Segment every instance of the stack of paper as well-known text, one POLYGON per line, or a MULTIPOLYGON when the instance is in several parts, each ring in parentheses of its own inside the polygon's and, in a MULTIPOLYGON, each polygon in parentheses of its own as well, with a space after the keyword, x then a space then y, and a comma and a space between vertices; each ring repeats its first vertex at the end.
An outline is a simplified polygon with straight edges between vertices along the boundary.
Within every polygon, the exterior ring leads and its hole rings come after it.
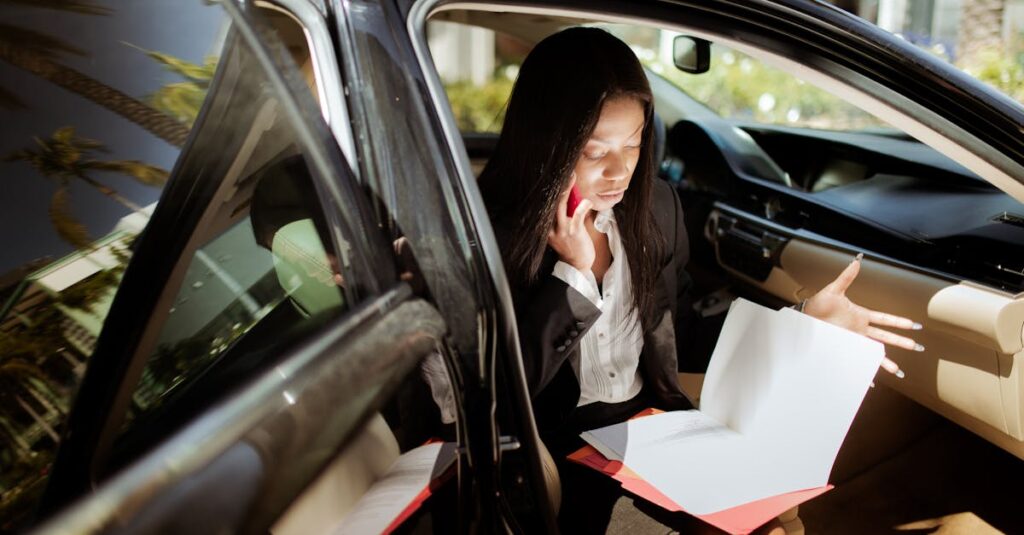
POLYGON ((640 418, 583 433, 582 437, 608 460, 621 462, 633 474, 685 511, 702 517, 795 492, 824 488, 839 448, 885 353, 880 343, 789 309, 775 311, 738 299, 731 308, 705 377, 700 410, 670 412, 640 418))
MULTIPOLYGON (((713 513, 694 516, 731 534, 747 534, 796 506, 833 488, 829 485, 770 497, 713 513)), ((570 455, 570 460, 594 469, 620 482, 625 490, 671 512, 686 511, 680 506, 618 461, 609 460, 589 445, 570 455)))
POLYGON ((354 506, 351 513, 332 531, 336 535, 388 534, 394 531, 420 507, 430 496, 432 491, 448 476, 456 458, 455 443, 430 442, 404 453, 394 462, 385 475, 370 488, 354 506))

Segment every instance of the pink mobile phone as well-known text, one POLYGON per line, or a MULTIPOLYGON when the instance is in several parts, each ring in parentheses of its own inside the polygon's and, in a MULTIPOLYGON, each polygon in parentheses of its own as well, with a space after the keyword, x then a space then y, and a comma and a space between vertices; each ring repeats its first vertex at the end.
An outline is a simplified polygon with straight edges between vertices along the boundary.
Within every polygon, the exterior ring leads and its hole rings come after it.
POLYGON ((567 216, 572 217, 577 207, 582 200, 582 198, 579 193, 578 187, 574 184, 570 192, 567 202, 567 216))

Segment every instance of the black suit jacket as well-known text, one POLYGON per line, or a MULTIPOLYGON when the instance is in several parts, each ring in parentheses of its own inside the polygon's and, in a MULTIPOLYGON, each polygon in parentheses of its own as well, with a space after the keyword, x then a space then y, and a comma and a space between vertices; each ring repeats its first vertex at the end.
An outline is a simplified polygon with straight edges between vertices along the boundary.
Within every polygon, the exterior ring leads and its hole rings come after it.
MULTIPOLYGON (((558 255, 549 248, 543 260, 538 281, 528 287, 513 285, 512 291, 527 382, 533 398, 535 418, 542 436, 559 432, 579 401, 580 386, 569 359, 578 352, 580 339, 594 323, 601 313, 588 299, 552 274, 558 255)), ((674 187, 656 178, 652 194, 653 216, 665 240, 666 246, 656 287, 652 289, 633 289, 633 291, 654 291, 656 295, 656 322, 645 330, 639 368, 643 379, 645 395, 654 397, 660 409, 671 410, 693 408, 678 385, 678 365, 684 345, 680 341, 692 318, 684 304, 691 280, 684 268, 689 258, 689 246, 680 201, 674 187)), ((497 220, 494 225, 499 241, 507 237, 508 226, 497 220)))

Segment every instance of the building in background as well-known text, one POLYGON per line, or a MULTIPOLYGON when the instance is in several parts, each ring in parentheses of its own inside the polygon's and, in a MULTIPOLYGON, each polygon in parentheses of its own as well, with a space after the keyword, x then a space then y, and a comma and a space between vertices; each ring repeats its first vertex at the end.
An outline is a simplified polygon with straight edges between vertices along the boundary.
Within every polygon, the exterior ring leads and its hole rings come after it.
POLYGON ((84 373, 86 362, 95 349, 96 341, 123 270, 130 255, 131 242, 144 226, 153 207, 124 217, 108 235, 93 243, 92 248, 76 251, 55 261, 41 260, 26 265, 0 277, 0 396, 0 474, 0 493, 5 493, 20 481, 18 467, 31 467, 39 453, 54 450, 60 441, 60 425, 65 420, 77 384, 84 373))

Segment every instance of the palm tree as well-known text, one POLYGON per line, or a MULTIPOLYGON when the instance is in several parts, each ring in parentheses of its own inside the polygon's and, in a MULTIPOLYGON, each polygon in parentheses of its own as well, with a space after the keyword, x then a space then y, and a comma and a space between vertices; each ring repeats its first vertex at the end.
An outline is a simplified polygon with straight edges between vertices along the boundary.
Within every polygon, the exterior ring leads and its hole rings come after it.
POLYGON ((58 187, 51 201, 49 212, 51 221, 61 238, 78 248, 90 248, 91 242, 85 228, 71 213, 69 198, 69 187, 76 179, 91 186, 109 198, 132 211, 140 211, 141 207, 91 176, 94 171, 114 172, 129 176, 144 184, 152 186, 163 186, 169 176, 166 170, 135 160, 99 160, 92 157, 95 152, 107 152, 103 144, 97 141, 75 136, 73 127, 67 126, 58 129, 49 139, 34 138, 36 146, 17 150, 3 157, 4 161, 26 161, 42 175, 55 181, 58 187))
POLYGON ((164 85, 148 98, 151 105, 190 126, 194 123, 211 84, 219 60, 217 56, 207 56, 202 65, 189 62, 171 55, 156 51, 148 50, 128 44, 138 49, 154 60, 163 65, 165 69, 182 77, 185 81, 164 85))
MULTIPOLYGON (((174 146, 182 146, 189 132, 189 128, 174 118, 122 92, 59 62, 59 56, 64 54, 85 55, 83 51, 54 37, 36 31, 0 23, 0 60, 38 76, 94 102, 135 123, 174 146)), ((110 13, 110 9, 85 0, 0 0, 0 5, 19 5, 66 11, 91 15, 106 15, 110 13)), ((8 107, 23 107, 24 103, 15 95, 8 90, 0 90, 0 105, 8 107)))

